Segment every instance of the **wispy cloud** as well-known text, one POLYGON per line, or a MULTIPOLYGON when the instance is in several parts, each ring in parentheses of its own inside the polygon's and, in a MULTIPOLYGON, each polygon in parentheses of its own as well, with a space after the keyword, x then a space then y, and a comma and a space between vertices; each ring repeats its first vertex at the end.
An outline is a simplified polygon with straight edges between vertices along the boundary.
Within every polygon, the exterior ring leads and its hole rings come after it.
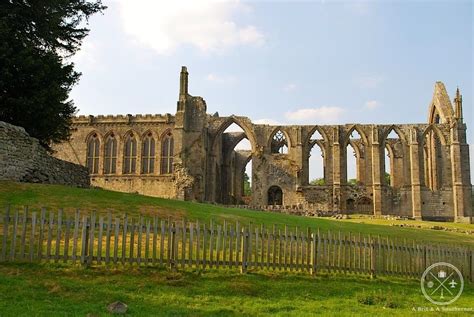
POLYGON ((368 109, 373 110, 379 107, 380 105, 378 101, 374 100, 370 100, 365 103, 365 108, 368 109))
POLYGON ((297 85, 294 83, 288 83, 288 84, 284 86, 283 90, 286 92, 291 92, 296 90, 297 89, 297 85))
POLYGON ((371 76, 362 76, 355 79, 355 81, 359 87, 364 88, 375 88, 379 86, 385 79, 381 76, 373 75, 369 75, 371 76))
POLYGON ((298 109, 294 111, 286 112, 285 116, 288 120, 292 122, 303 123, 314 123, 323 124, 336 123, 340 122, 345 112, 344 108, 333 106, 324 106, 316 108, 308 108, 298 109))
POLYGON ((203 52, 211 53, 242 45, 254 45, 258 46, 264 44, 265 38, 262 32, 255 25, 240 25, 235 22, 236 13, 245 13, 249 11, 248 4, 244 4, 237 0, 222 1, 214 0, 189 1, 183 0, 133 0, 119 0, 124 29, 141 43, 150 47, 160 54, 171 54, 179 47, 183 45, 191 45, 203 52))
POLYGON ((263 118, 265 119, 259 119, 251 121, 255 124, 260 124, 273 125, 277 126, 280 125, 284 125, 284 124, 280 122, 273 119, 267 119, 263 118))

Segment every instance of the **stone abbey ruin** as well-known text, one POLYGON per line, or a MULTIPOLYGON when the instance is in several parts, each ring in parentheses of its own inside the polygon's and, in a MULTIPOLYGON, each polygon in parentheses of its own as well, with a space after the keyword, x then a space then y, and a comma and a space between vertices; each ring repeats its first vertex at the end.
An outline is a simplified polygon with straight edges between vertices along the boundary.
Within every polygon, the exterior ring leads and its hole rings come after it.
POLYGON ((293 209, 313 212, 362 213, 378 216, 387 215, 462 222, 472 222, 472 216, 469 148, 466 138, 466 125, 463 121, 462 97, 457 89, 453 107, 443 83, 436 82, 426 124, 391 124, 299 125, 275 126, 253 123, 248 117, 210 115, 206 113, 206 101, 201 97, 191 96, 188 92, 188 70, 183 66, 180 76, 180 88, 176 114, 155 115, 79 116, 72 121, 74 130, 70 141, 58 145, 55 149, 58 158, 88 167, 92 185, 112 190, 176 199, 218 203, 230 205, 243 204, 244 199, 243 180, 246 164, 252 160, 252 196, 246 200, 250 206, 277 209, 293 209), (312 147, 319 147, 323 157, 324 180, 318 185, 310 185, 309 172, 309 158, 312 147), (347 151, 352 151, 349 147, 353 149, 356 160, 357 182, 349 182, 347 175, 347 151), (236 150, 235 146, 246 137, 252 150, 236 150), (389 152, 391 174, 389 179, 385 174, 385 150, 389 152), (226 132, 227 127, 237 124, 243 132, 226 132))

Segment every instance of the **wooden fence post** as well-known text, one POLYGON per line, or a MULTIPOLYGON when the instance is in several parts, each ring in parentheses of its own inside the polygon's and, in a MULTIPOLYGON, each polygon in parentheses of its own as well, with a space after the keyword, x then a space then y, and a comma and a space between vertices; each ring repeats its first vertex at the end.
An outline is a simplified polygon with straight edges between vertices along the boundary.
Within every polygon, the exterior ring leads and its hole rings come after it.
POLYGON ((472 250, 470 250, 469 260, 469 264, 470 270, 469 269, 470 275, 470 281, 474 283, 474 251, 472 250))
POLYGON ((176 227, 175 223, 171 224, 170 222, 170 228, 171 238, 170 236, 171 241, 170 245, 171 249, 170 248, 169 268, 172 272, 176 272, 176 254, 177 250, 175 249, 176 243, 175 244, 176 236, 176 227))
POLYGON ((6 258, 7 241, 8 237, 8 229, 10 217, 10 207, 11 206, 7 205, 5 214, 4 218, 3 227, 3 232, 2 251, 0 260, 5 262, 6 258))
POLYGON ((311 261, 310 275, 315 275, 316 263, 316 244, 315 237, 313 233, 311 233, 310 237, 311 247, 311 251, 310 249, 311 255, 310 257, 311 261))
POLYGON ((422 269, 423 271, 426 270, 427 266, 427 247, 425 246, 423 246, 423 256, 422 261, 423 261, 422 263, 423 267, 422 269))
POLYGON ((81 244, 81 253, 80 262, 83 266, 85 263, 85 259, 87 255, 88 239, 88 230, 87 225, 88 219, 86 215, 83 215, 82 227, 81 244))
POLYGON ((240 273, 243 274, 247 272, 248 249, 248 236, 249 230, 244 230, 246 229, 242 228, 241 237, 241 258, 242 256, 241 262, 241 266, 240 273))
POLYGON ((375 278, 376 276, 376 250, 375 239, 372 238, 371 241, 371 278, 375 278))

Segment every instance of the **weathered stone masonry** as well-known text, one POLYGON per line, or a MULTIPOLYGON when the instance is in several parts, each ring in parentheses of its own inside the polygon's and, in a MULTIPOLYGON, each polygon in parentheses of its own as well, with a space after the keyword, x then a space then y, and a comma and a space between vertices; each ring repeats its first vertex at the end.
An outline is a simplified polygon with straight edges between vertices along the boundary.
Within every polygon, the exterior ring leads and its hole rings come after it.
POLYGON ((56 147, 57 157, 89 167, 92 184, 109 189, 169 198, 214 202, 226 204, 241 204, 243 196, 243 175, 247 161, 252 160, 252 193, 251 204, 256 206, 279 205, 321 211, 349 213, 369 213, 378 216, 388 214, 427 219, 470 221, 472 216, 469 152, 462 112, 462 98, 458 89, 453 106, 442 83, 437 81, 429 109, 428 124, 393 124, 299 125, 277 126, 254 124, 249 118, 238 116, 222 117, 206 114, 206 104, 203 98, 191 96, 188 92, 188 72, 184 66, 181 72, 179 97, 176 115, 78 116, 74 121, 75 131, 71 140, 56 147), (323 154, 324 170, 324 186, 309 186, 309 155, 313 146, 319 146, 323 154), (353 148, 357 163, 357 184, 350 184, 347 179, 347 153, 349 146, 353 148), (388 149, 392 174, 389 182, 385 176, 384 150, 388 149), (234 146, 246 137, 251 145, 251 151, 236 151, 234 146), (243 132, 224 132, 233 122, 241 127, 243 132), (355 131, 361 137, 355 138, 355 131))
POLYGON ((52 157, 46 151, 40 144, 38 140, 29 136, 23 128, 19 127, 0 121, 0 180, 9 180, 23 182, 43 183, 69 185, 81 187, 88 187, 90 183, 88 170, 82 166, 52 157))

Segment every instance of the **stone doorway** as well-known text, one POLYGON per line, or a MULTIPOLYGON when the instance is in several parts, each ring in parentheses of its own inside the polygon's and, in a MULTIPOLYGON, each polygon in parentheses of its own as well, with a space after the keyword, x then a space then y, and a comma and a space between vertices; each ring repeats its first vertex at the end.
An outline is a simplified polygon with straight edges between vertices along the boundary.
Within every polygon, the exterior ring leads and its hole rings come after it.
POLYGON ((283 194, 282 189, 278 186, 271 186, 268 190, 268 205, 283 205, 283 194))

